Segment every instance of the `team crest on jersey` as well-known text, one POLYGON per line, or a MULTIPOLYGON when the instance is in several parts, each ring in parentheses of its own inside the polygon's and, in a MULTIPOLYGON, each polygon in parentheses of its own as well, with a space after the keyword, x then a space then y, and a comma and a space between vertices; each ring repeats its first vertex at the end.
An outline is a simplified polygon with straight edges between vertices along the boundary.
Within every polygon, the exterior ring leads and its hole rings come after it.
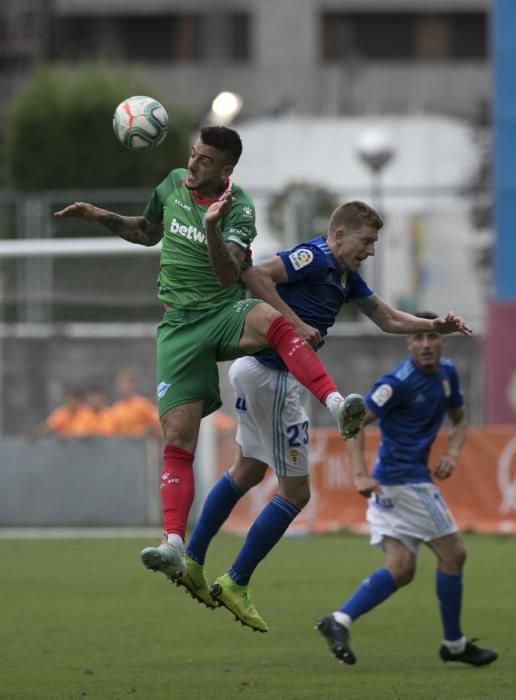
POLYGON ((290 462, 291 460, 292 464, 297 464, 297 459, 298 453, 296 449, 290 449, 289 452, 290 462))
POLYGON ((253 214, 251 207, 247 206, 243 206, 243 212, 245 216, 251 217, 253 214))
POLYGON ((371 396, 371 398, 376 405, 380 407, 384 405, 391 397, 393 393, 392 387, 387 384, 383 384, 375 390, 371 396))
POLYGON ((451 387, 449 382, 446 378, 442 381, 442 385, 445 397, 448 398, 451 396, 451 387))
POLYGON ((312 251, 308 249, 300 248, 290 253, 289 258, 294 269, 299 270, 311 263, 314 257, 312 251))
POLYGON ((160 399, 164 397, 171 385, 164 382, 162 382, 158 385, 157 390, 157 395, 158 399, 160 399))

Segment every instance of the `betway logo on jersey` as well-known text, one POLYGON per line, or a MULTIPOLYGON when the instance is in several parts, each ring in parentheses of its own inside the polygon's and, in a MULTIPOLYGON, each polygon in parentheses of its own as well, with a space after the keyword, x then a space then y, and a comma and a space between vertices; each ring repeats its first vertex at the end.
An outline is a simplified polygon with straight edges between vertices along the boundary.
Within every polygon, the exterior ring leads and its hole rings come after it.
POLYGON ((173 217, 170 228, 170 232, 181 235, 189 240, 201 243, 206 245, 206 236, 203 231, 199 231, 196 227, 192 226, 188 226, 181 224, 173 217))

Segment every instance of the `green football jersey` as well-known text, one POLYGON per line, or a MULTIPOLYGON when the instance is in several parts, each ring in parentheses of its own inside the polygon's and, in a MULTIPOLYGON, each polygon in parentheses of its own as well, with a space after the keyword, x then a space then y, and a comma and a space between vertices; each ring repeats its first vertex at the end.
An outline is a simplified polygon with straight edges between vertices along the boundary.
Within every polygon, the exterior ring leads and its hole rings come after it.
MULTIPOLYGON (((239 279, 225 289, 221 287, 212 268, 208 255, 207 239, 203 223, 203 218, 210 204, 217 200, 203 200, 185 186, 186 169, 177 169, 172 171, 155 190, 142 215, 154 223, 163 223, 164 228, 158 285, 158 298, 174 308, 208 309, 244 298, 247 289, 239 279)), ((232 196, 232 207, 227 216, 219 222, 225 240, 234 243, 247 251, 256 235, 254 204, 243 189, 228 181, 232 196)), ((249 257, 244 264, 243 269, 251 264, 249 257)))

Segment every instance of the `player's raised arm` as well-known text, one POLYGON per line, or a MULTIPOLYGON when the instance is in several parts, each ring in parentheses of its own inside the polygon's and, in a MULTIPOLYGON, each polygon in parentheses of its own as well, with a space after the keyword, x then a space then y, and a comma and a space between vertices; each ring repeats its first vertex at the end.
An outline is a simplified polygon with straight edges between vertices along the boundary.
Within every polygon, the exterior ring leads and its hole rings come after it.
POLYGON ((210 205, 204 217, 204 222, 207 239, 208 253, 211 265, 219 283, 222 288, 228 287, 239 278, 241 267, 245 259, 245 251, 236 245, 225 241, 220 225, 221 220, 229 214, 232 204, 231 192, 227 192, 218 200, 210 205))
POLYGON ((129 242, 146 246, 156 245, 161 239, 163 235, 163 226, 152 222, 144 217, 129 217, 105 210, 85 202, 76 202, 53 214, 61 218, 81 218, 85 220, 98 223, 129 242))
POLYGON ((466 323, 462 317, 456 315, 453 311, 449 311, 445 316, 434 319, 434 331, 435 331, 441 334, 447 334, 455 332, 459 332, 470 337, 472 334, 472 330, 466 323))

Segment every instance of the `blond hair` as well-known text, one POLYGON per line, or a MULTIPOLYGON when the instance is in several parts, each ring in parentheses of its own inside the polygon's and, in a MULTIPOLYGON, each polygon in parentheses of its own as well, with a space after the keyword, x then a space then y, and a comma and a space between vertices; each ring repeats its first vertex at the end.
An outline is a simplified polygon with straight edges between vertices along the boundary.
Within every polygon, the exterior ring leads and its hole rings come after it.
POLYGON ((365 226, 369 226, 378 231, 383 227, 383 220, 375 210, 364 202, 358 201, 352 201, 339 206, 333 212, 330 218, 329 227, 329 232, 333 233, 340 228, 347 230, 355 230, 365 226))

